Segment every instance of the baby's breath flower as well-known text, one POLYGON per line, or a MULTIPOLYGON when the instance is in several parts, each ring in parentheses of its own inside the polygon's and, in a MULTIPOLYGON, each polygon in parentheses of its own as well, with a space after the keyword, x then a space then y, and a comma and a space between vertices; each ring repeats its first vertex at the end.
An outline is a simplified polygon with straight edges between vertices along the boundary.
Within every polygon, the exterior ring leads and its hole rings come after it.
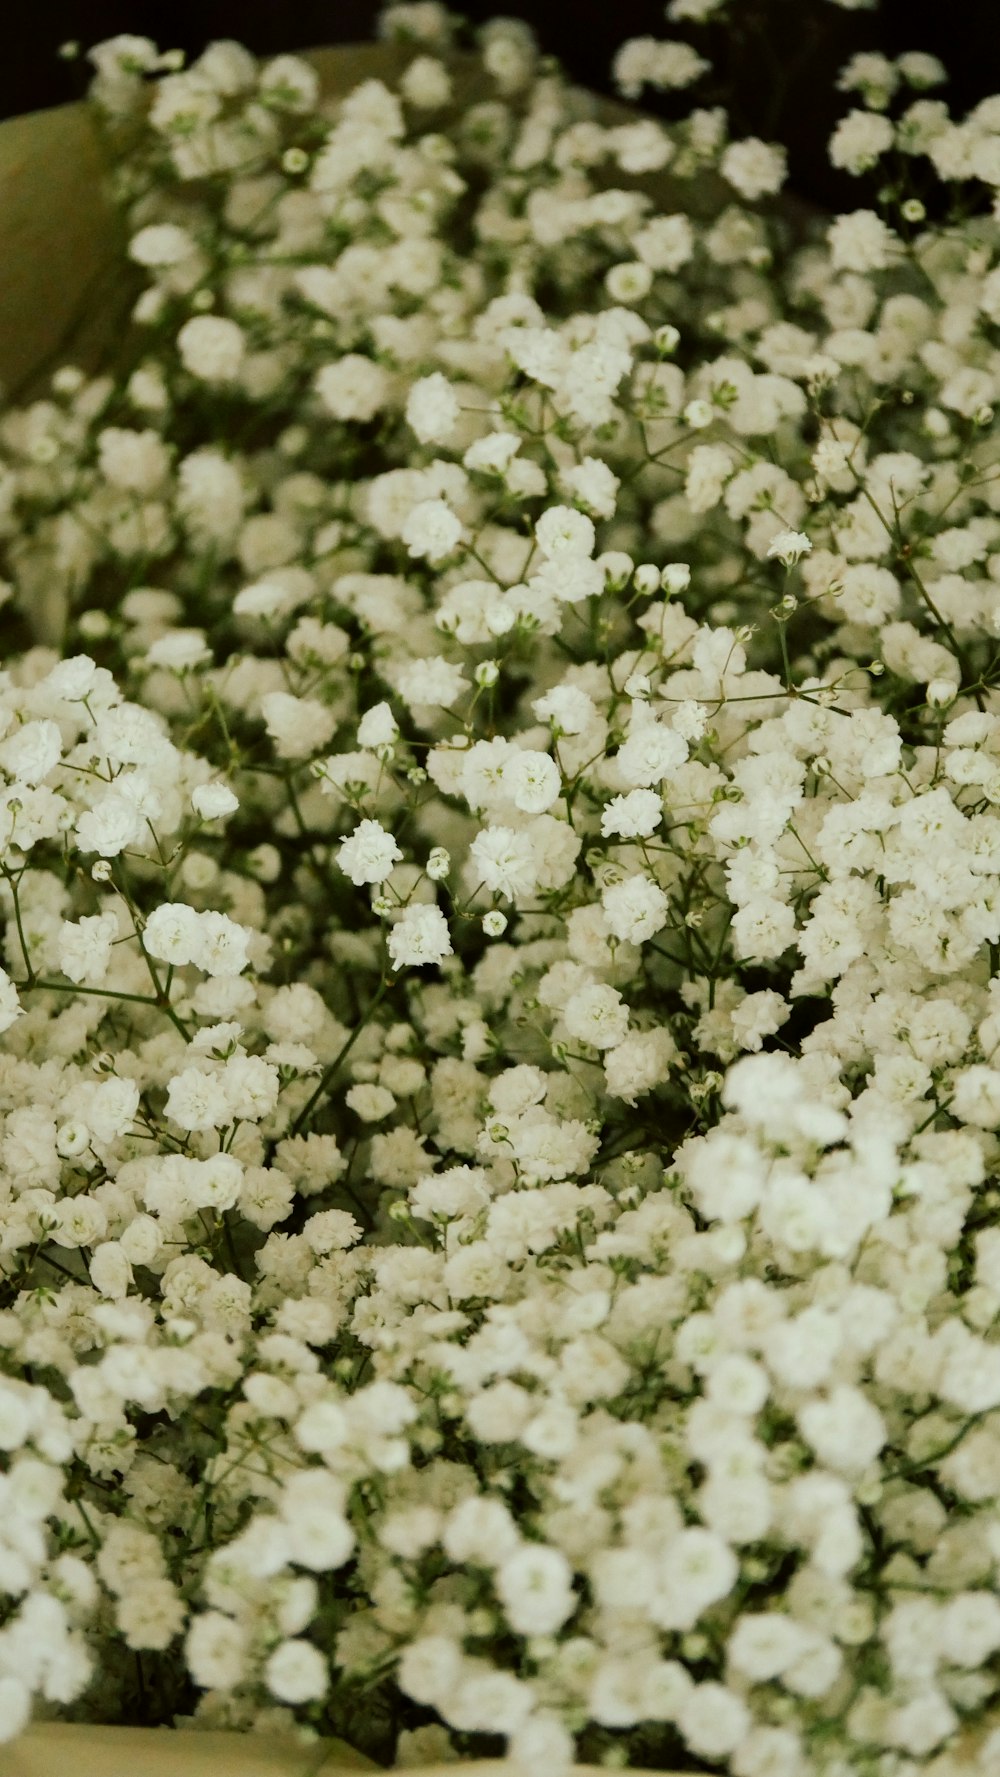
MULTIPOLYGON (((1000 103, 949 114, 935 57, 858 52, 844 66, 832 162, 857 173, 898 151, 878 205, 815 223, 782 198, 784 147, 728 137, 723 103, 623 121, 581 104, 520 22, 499 20, 474 33, 483 82, 455 80, 442 6, 392 5, 382 28, 417 51, 329 100, 310 61, 215 42, 192 60, 126 34, 90 52, 114 170, 141 353, 98 374, 64 364, 0 422, 0 593, 16 619, 0 682, 0 1505, 0 1739, 19 1735, 32 1713, 131 1720, 139 1665, 147 1717, 341 1732, 385 1763, 506 1753, 526 1768, 692 1763, 749 1777, 933 1768, 962 1751, 993 1771, 1000 1614, 991 1586, 998 1463, 1000 1252, 994 1146, 1000 1118, 1000 724, 994 712, 1000 533, 994 470, 1000 103), (343 1706, 356 1687, 377 1687, 379 1726, 343 1706), (433 1723, 385 1737, 417 1705, 433 1723), (75 630, 96 656, 60 653, 75 630), (768 563, 797 571, 776 595, 768 563)), ((623 45, 619 83, 679 91, 706 69, 686 43, 623 45)), ((731 31, 736 11, 712 0, 672 0, 669 17, 731 31)))
POLYGON ((811 540, 803 533, 789 530, 779 532, 771 541, 766 551, 768 558, 777 558, 785 567, 791 567, 812 549, 811 540))
POLYGON ((356 885, 382 882, 391 874, 394 864, 404 855, 391 834, 387 832, 377 820, 364 819, 350 836, 341 843, 337 853, 338 864, 356 885))

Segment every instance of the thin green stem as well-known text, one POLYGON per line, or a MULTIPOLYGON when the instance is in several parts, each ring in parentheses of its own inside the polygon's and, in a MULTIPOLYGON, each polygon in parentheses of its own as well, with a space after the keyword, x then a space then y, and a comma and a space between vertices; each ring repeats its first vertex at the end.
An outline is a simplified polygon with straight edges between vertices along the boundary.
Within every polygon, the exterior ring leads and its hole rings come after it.
POLYGON ((385 977, 371 1000, 364 1016, 325 1069, 315 1089, 294 1120, 288 1132, 291 1137, 298 1135, 318 1103, 327 1093, 340 1067, 368 1024, 376 1008, 386 996, 392 983, 385 977))

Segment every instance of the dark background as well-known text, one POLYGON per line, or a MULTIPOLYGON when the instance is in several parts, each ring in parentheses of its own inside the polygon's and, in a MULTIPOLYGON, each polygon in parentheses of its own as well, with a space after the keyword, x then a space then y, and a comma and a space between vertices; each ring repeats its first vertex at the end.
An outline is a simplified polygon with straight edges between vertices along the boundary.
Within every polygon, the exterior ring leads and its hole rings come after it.
MULTIPOLYGON (((734 0, 731 28, 666 27, 661 0, 465 0, 454 5, 474 24, 501 13, 529 20, 547 53, 557 56, 577 80, 598 90, 609 90, 607 72, 614 49, 628 36, 681 34, 714 60, 719 84, 702 81, 679 107, 729 98, 734 134, 756 134, 784 142, 790 151, 792 187, 804 198, 829 206, 852 207, 860 201, 857 184, 830 171, 825 142, 837 117, 856 100, 834 92, 835 73, 855 49, 879 49, 892 56, 914 48, 939 55, 951 77, 943 93, 956 115, 1000 87, 1000 0, 883 0, 877 11, 846 12, 827 0, 734 0)), ((59 61, 59 45, 76 38, 84 47, 123 30, 150 36, 163 48, 179 47, 194 55, 212 38, 233 37, 262 54, 373 37, 379 0, 37 0, 8 0, 8 22, 0 27, 0 117, 78 98, 85 84, 85 64, 59 61)))

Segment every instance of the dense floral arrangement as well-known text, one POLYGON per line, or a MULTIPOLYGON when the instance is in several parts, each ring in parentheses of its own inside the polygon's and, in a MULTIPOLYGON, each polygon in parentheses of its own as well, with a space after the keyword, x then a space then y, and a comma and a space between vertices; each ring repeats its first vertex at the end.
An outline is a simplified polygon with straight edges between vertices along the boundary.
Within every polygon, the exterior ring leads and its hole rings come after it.
MULTIPOLYGON (((990 1729, 1000 1703, 1000 695, 1000 263, 1000 99, 952 121, 930 56, 854 57, 833 162, 885 177, 878 205, 805 226, 781 206, 782 150, 729 137, 723 110, 602 122, 509 20, 481 31, 473 73, 437 4, 391 7, 384 28, 413 46, 395 84, 370 79, 331 105, 307 62, 216 43, 188 69, 131 36, 91 52, 139 289, 125 367, 115 378, 60 368, 47 395, 0 420, 4 569, 21 610, 66 605, 66 641, 9 657, 0 684, 0 856, 6 973, 0 977, 0 1739, 32 1715, 332 1732, 404 1762, 502 1749, 551 1774, 573 1758, 765 1777, 949 1777, 966 1723, 990 1729)), ((687 43, 640 40, 617 58, 622 92, 688 87, 706 66, 687 43)), ((997 1771, 997 1731, 968 1769, 997 1771)), ((716 10, 675 0, 677 20, 716 10)))

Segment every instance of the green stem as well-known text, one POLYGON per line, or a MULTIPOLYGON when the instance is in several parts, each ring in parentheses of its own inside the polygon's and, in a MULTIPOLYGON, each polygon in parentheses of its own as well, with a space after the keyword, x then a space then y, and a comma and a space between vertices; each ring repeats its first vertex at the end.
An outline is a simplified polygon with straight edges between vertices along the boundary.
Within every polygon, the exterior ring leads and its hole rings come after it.
POLYGON ((388 993, 391 983, 388 978, 383 980, 368 1006, 364 1016, 325 1069, 315 1089, 292 1123, 288 1133, 290 1137, 298 1136, 317 1104, 326 1094, 338 1070, 369 1022, 376 1008, 388 993))

